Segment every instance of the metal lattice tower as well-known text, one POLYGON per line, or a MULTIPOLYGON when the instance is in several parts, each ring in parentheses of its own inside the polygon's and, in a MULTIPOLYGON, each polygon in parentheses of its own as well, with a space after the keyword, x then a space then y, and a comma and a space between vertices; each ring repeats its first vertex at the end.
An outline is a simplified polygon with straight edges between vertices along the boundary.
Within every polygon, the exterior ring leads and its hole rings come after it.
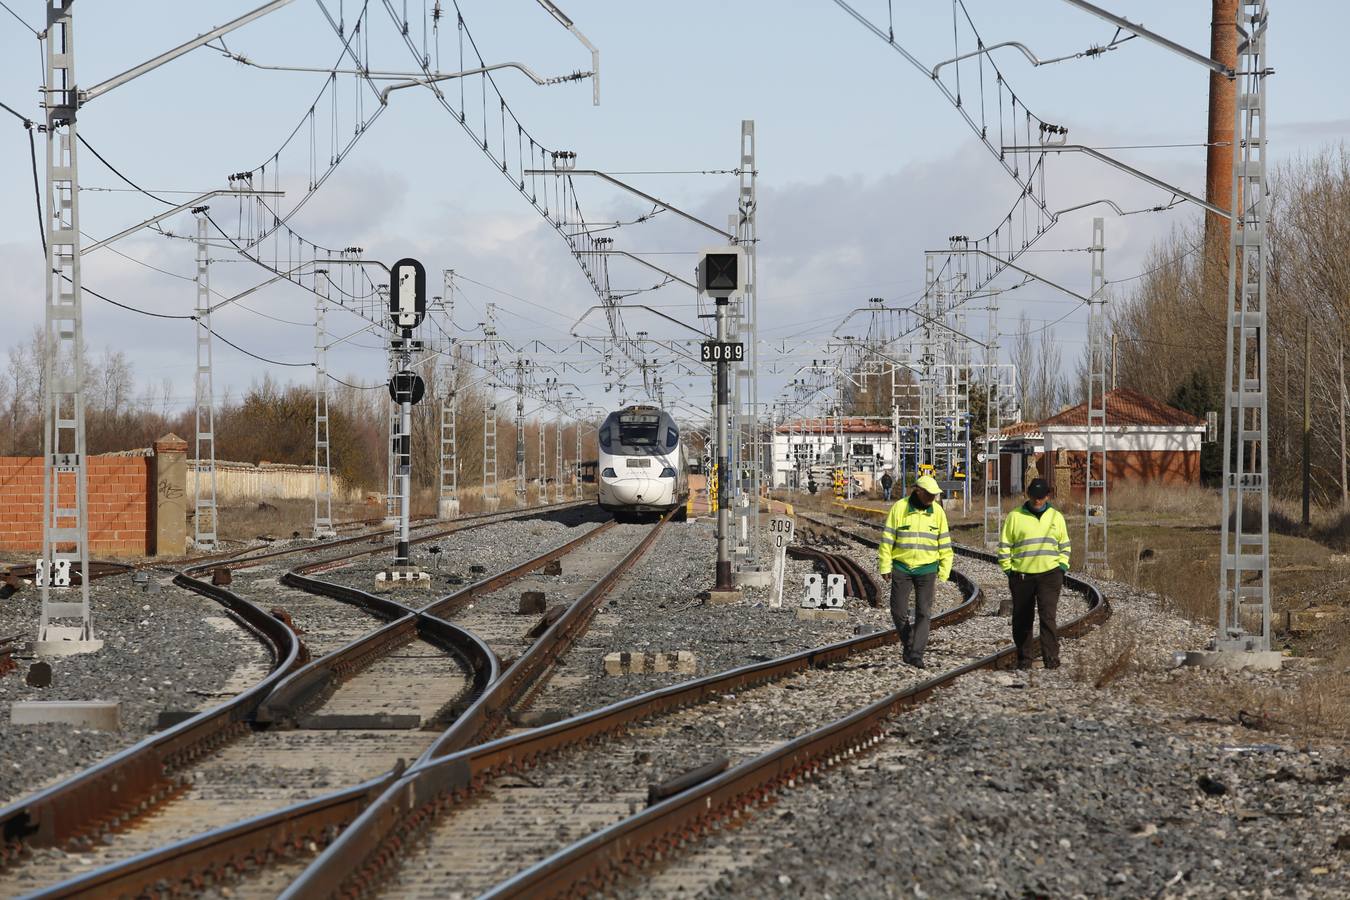
POLYGON ((733 431, 733 464, 740 467, 735 479, 741 484, 741 502, 735 503, 734 512, 740 522, 738 533, 741 538, 735 550, 742 569, 755 568, 760 522, 759 500, 763 475, 763 453, 757 378, 758 370, 757 259, 755 128, 753 120, 743 120, 740 145, 738 213, 733 231, 737 236, 737 243, 744 251, 748 276, 739 303, 737 336, 746 342, 745 362, 737 366, 735 409, 739 418, 733 431))
POLYGON ((925 292, 919 303, 923 322, 920 331, 920 384, 917 464, 936 464, 937 423, 936 418, 936 368, 933 321, 936 310, 936 295, 940 289, 935 269, 936 260, 933 254, 925 254, 925 292))
POLYGON ((90 642, 80 649, 95 649, 89 598, 88 538, 82 311, 76 117, 77 105, 73 25, 69 0, 48 0, 46 54, 46 190, 43 227, 46 233, 43 462, 43 542, 39 570, 46 569, 46 577, 40 578, 41 610, 38 641, 90 642), (72 565, 79 565, 79 601, 49 601, 53 586, 64 593, 71 587, 72 565), (79 626, 57 624, 79 618, 79 626))
POLYGON ((203 548, 215 547, 217 541, 218 522, 217 517, 214 423, 212 331, 210 321, 210 294, 206 207, 199 207, 192 210, 196 215, 197 234, 196 243, 196 339, 194 481, 194 545, 203 548))
POLYGON ((579 500, 583 498, 583 488, 581 472, 582 468, 582 435, 581 422, 577 421, 574 427, 575 445, 576 459, 575 457, 574 486, 574 493, 575 499, 579 500))
POLYGON ((459 504, 457 475, 457 375, 456 354, 452 352, 448 369, 447 384, 441 395, 440 406, 440 469, 438 507, 442 519, 458 515, 459 504))
POLYGON ((494 397, 484 407, 482 488, 484 500, 494 504, 499 500, 497 480, 497 405, 494 397))
POLYGON ((1269 538, 1267 315, 1267 227, 1268 209, 1266 149, 1267 3, 1263 0, 1242 0, 1238 22, 1239 34, 1231 210, 1226 357, 1219 619, 1216 650, 1269 651, 1271 626, 1269 538), (1253 524, 1246 518, 1255 512, 1257 519, 1253 524))
POLYGON ((563 474, 563 451, 562 447, 563 437, 563 419, 560 411, 555 423, 555 470, 554 503, 561 503, 564 499, 563 474))
POLYGON ((538 442, 538 463, 539 479, 538 502, 541 505, 548 503, 548 496, 547 477, 548 473, 547 458, 547 444, 546 440, 547 425, 541 417, 539 421, 538 442))
MULTIPOLYGON (((442 386, 439 392, 440 410, 440 438, 438 500, 438 517, 444 519, 456 517, 459 513, 457 444, 457 403, 459 347, 452 338, 447 354, 449 361, 444 370, 443 378, 438 378, 437 383, 442 386)), ((443 270, 444 285, 443 302, 449 320, 453 323, 453 270, 443 270)))
POLYGON ((518 505, 525 505, 527 492, 525 463, 526 459, 524 435, 524 413, 525 361, 518 356, 515 368, 515 416, 514 420, 515 430, 515 493, 518 505))
POLYGON ((314 449, 315 483, 313 533, 315 540, 335 536, 332 515, 333 479, 332 480, 329 428, 329 381, 326 370, 326 310, 328 299, 327 271, 315 272, 315 416, 314 449))
POLYGON ((1001 528, 1003 491, 1001 461, 1002 433, 1005 426, 1002 413, 1004 401, 1001 371, 999 364, 999 291, 990 291, 988 298, 985 360, 986 396, 986 413, 983 468, 984 484, 983 540, 986 548, 996 548, 1001 528))
POLYGON ((1089 365, 1087 407, 1087 447, 1084 486, 1084 568, 1089 574, 1109 577, 1107 501, 1106 411, 1107 373, 1107 327, 1106 318, 1104 218, 1093 218, 1093 235, 1090 255, 1091 267, 1091 290, 1089 296, 1088 342, 1089 365))

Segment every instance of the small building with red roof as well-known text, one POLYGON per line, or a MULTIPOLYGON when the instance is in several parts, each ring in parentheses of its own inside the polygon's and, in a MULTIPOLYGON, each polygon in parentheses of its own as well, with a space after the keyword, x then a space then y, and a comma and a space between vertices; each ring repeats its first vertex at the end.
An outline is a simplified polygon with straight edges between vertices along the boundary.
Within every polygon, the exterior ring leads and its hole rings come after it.
MULTIPOLYGON (((1105 399, 1105 436, 1107 488, 1123 482, 1178 484, 1200 484, 1200 452, 1206 429, 1204 420, 1131 389, 1118 388, 1107 392, 1105 399)), ((1040 422, 1039 431, 1044 441, 1043 456, 1037 467, 1042 477, 1054 477, 1057 491, 1062 490, 1067 476, 1069 490, 1076 494, 1081 492, 1086 482, 1086 457, 1089 441, 1087 404, 1083 403, 1066 409, 1040 422)))

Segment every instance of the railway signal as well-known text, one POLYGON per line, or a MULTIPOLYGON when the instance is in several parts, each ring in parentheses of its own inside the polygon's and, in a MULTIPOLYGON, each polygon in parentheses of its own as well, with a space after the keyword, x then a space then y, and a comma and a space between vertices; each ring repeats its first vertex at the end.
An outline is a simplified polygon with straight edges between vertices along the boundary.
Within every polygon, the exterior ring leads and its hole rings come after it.
POLYGON ((399 335, 391 340, 390 348, 395 370, 388 383, 390 399, 399 406, 398 429, 391 439, 391 475, 398 487, 398 536, 393 564, 389 570, 377 574, 378 583, 427 582, 430 576, 412 564, 409 554, 410 536, 412 406, 425 398, 425 380, 411 369, 412 355, 423 349, 422 342, 413 338, 413 329, 420 325, 426 313, 426 275, 424 266, 413 258, 403 258, 390 267, 389 316, 399 335))
MULTIPOLYGON (((733 345, 728 340, 728 309, 730 297, 744 291, 746 275, 744 249, 732 246, 710 249, 703 253, 698 264, 696 281, 701 292, 715 299, 716 338, 711 347, 719 352, 712 353, 716 371, 716 389, 715 410, 717 559, 714 592, 730 594, 736 593, 732 575, 731 553, 730 438, 728 426, 729 398, 729 354, 725 350, 733 345)), ((709 344, 704 344, 703 351, 705 358, 710 352, 709 344)))

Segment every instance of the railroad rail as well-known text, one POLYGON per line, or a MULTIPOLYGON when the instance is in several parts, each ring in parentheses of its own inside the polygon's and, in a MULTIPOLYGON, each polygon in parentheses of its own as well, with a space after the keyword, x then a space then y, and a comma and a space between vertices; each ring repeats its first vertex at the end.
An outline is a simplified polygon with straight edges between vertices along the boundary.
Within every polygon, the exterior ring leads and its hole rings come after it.
MULTIPOLYGON (((898 635, 892 628, 645 693, 562 721, 485 743, 468 746, 447 755, 428 754, 330 846, 284 894, 289 898, 316 898, 364 893, 380 882, 399 851, 409 846, 433 821, 466 804, 495 777, 528 768, 561 751, 613 737, 638 722, 686 709, 718 698, 729 692, 743 692, 813 668, 825 668, 866 652, 897 643, 898 635)), ((977 584, 956 571, 952 576, 962 593, 962 604, 935 617, 934 628, 949 627, 972 617, 983 601, 977 584)))
MULTIPOLYGON (((174 584, 216 600, 264 644, 272 659, 272 669, 262 680, 228 700, 151 736, 53 785, 0 810, 0 871, 10 866, 30 848, 68 845, 110 831, 122 829, 186 788, 179 774, 197 760, 252 730, 256 710, 288 675, 302 666, 302 645, 292 629, 274 615, 223 586, 213 584, 204 577, 219 567, 238 569, 293 554, 320 552, 370 539, 368 534, 321 543, 250 554, 209 555, 175 575, 174 584)), ((570 503, 456 519, 456 526, 417 538, 419 542, 495 523, 499 520, 574 505, 570 503)), ((466 663, 472 667, 481 661, 481 648, 475 654, 473 637, 444 624, 432 627, 447 643, 464 647, 466 663)), ((346 555, 347 560, 381 551, 378 547, 346 555)), ((492 674, 473 679, 484 687, 492 674)), ((378 607, 385 599, 372 597, 368 601, 378 607)))
MULTIPOLYGON (((417 637, 453 633, 472 643, 462 652, 475 653, 479 662, 464 703, 455 705, 460 718, 433 746, 456 746, 503 725, 508 711, 525 700, 525 693, 579 634, 619 575, 650 546, 660 526, 653 529, 639 546, 582 598, 525 654, 502 677, 496 655, 475 636, 432 614, 456 609, 474 597, 484 595, 568 553, 613 526, 609 522, 568 543, 419 609, 399 613, 401 606, 388 599, 293 572, 286 576, 293 582, 340 599, 384 608, 385 613, 399 616, 379 630, 286 675, 258 705, 256 720, 278 721, 296 717, 337 680, 347 678, 377 654, 417 637)), ((47 889, 34 896, 49 897, 81 896, 89 893, 136 894, 159 882, 200 886, 227 872, 265 864, 288 849, 330 837, 396 784, 404 771, 402 760, 387 773, 328 794, 195 835, 167 846, 125 859, 47 889)), ((329 568, 332 560, 320 560, 301 569, 329 568)))
MULTIPOLYGON (((1016 648, 1009 644, 984 657, 893 694, 742 763, 694 787, 582 839, 484 893, 485 898, 542 898, 604 892, 636 868, 676 853, 679 847, 722 825, 729 824, 778 793, 858 755, 882 741, 882 724, 897 714, 923 702, 964 675, 980 670, 1010 668, 1016 664, 1016 648)), ((1062 636, 1075 637, 1104 622, 1111 613, 1105 597, 1093 583, 1075 576, 1066 576, 1065 584, 1089 597, 1089 610, 1061 627, 1062 636)), ((957 546, 959 555, 991 562, 996 558, 988 552, 957 546)), ((828 521, 800 513, 806 520, 845 531, 828 521)), ((870 538, 853 535, 874 545, 870 538)))

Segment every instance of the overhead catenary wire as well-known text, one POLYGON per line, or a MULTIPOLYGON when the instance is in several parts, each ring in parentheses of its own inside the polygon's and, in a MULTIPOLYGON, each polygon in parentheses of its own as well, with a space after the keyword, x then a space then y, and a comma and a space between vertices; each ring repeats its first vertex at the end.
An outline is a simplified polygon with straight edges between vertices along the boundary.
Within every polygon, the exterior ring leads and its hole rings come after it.
POLYGON ((0 6, 8 12, 35 36, 41 39, 41 33, 15 12, 4 0, 0 0, 0 6))

